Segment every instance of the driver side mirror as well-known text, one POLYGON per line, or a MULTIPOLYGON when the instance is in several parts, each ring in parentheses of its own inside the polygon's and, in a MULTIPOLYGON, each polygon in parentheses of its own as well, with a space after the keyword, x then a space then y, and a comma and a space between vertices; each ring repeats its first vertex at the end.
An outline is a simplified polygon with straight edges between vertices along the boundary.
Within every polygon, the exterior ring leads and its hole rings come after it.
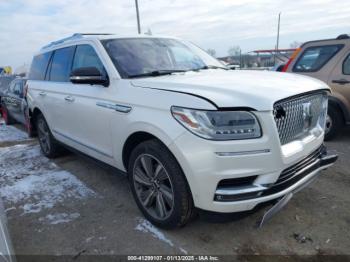
POLYGON ((103 74, 95 67, 81 67, 83 68, 78 68, 72 71, 70 75, 70 81, 75 84, 88 84, 95 85, 93 84, 102 85, 106 87, 109 85, 109 80, 107 76, 103 74))

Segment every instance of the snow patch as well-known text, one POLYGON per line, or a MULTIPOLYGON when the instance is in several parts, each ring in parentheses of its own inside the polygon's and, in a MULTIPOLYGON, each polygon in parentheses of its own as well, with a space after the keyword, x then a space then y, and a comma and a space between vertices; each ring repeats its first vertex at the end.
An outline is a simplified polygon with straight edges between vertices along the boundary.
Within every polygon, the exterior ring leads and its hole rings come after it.
POLYGON ((1 122, 0 123, 0 142, 4 142, 21 141, 29 139, 28 134, 25 132, 16 128, 17 127, 11 126, 7 126, 5 123, 1 122))
MULTIPOLYGON (((135 229, 144 233, 150 233, 153 237, 166 243, 172 247, 175 247, 174 243, 169 239, 158 229, 154 226, 148 221, 144 219, 138 219, 138 224, 135 228, 135 229)), ((184 248, 180 247, 177 248, 181 251, 180 252, 187 255, 188 253, 184 248)))
POLYGON ((32 213, 37 213, 44 209, 48 209, 54 207, 57 203, 61 203, 68 199, 83 199, 92 196, 96 196, 96 193, 87 187, 78 179, 73 175, 67 171, 61 170, 52 162, 41 154, 39 145, 17 145, 12 147, 0 148, 0 196, 11 205, 16 204, 20 204, 19 208, 23 209, 23 214, 32 213))
POLYGON ((152 236, 168 244, 173 247, 174 246, 173 242, 169 239, 165 237, 166 236, 148 221, 140 218, 139 223, 135 228, 137 230, 146 233, 151 233, 152 236))
POLYGON ((80 214, 78 213, 66 214, 68 213, 58 213, 54 214, 49 214, 45 217, 39 218, 39 221, 54 225, 63 223, 67 223, 72 221, 80 217, 80 214))
POLYGON ((186 250, 181 247, 179 249, 183 254, 187 255, 188 254, 187 250, 186 250))

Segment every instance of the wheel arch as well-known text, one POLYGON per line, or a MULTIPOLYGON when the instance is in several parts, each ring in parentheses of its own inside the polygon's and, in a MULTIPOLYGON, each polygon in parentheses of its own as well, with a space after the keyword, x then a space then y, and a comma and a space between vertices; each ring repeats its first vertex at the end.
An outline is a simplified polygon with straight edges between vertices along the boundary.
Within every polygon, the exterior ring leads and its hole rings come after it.
POLYGON ((128 136, 123 146, 122 155, 122 160, 125 170, 127 170, 131 153, 134 148, 141 143, 152 139, 156 139, 169 149, 164 142, 155 135, 145 131, 136 131, 128 136))
POLYGON ((329 106, 336 107, 334 108, 338 109, 342 116, 344 123, 345 124, 350 122, 350 113, 347 109, 345 105, 339 98, 332 96, 330 96, 329 99, 329 106))
POLYGON ((43 115, 42 111, 37 107, 36 106, 33 110, 29 110, 29 117, 31 126, 33 133, 34 134, 36 135, 37 134, 36 125, 37 117, 41 114, 43 115))
POLYGON ((192 202, 194 196, 192 192, 193 188, 193 182, 192 185, 190 179, 189 179, 186 174, 183 166, 180 162, 176 154, 169 145, 156 135, 146 131, 136 131, 128 136, 128 137, 124 144, 122 152, 122 160, 124 167, 126 171, 128 170, 128 166, 132 150, 138 145, 143 142, 154 139, 161 143, 164 147, 165 146, 172 155, 173 156, 182 172, 185 182, 192 197, 192 202))

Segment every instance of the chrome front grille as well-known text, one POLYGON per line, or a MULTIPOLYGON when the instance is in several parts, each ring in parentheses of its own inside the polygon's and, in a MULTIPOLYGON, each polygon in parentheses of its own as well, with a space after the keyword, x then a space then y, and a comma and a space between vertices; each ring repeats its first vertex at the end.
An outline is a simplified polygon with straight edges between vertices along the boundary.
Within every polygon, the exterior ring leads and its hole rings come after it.
POLYGON ((320 124, 320 128, 325 128, 323 123, 326 116, 327 91, 322 91, 285 99, 275 103, 273 112, 281 144, 283 145, 308 135, 310 131, 320 124))

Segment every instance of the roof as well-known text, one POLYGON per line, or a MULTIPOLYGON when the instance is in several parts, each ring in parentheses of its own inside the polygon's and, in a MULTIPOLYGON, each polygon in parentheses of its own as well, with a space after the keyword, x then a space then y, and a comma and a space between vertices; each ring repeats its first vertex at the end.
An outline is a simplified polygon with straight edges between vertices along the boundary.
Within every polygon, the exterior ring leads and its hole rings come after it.
POLYGON ((334 41, 345 42, 350 40, 350 36, 347 34, 340 34, 342 35, 337 36, 339 37, 328 39, 312 40, 304 43, 300 46, 302 47, 306 45, 306 44, 310 44, 322 42, 334 41))
POLYGON ((68 37, 58 40, 54 41, 43 47, 42 47, 40 51, 43 51, 59 45, 65 43, 73 42, 74 41, 84 39, 95 39, 102 40, 107 39, 128 38, 174 38, 176 37, 158 36, 154 36, 145 34, 121 35, 105 33, 76 33, 68 37))

